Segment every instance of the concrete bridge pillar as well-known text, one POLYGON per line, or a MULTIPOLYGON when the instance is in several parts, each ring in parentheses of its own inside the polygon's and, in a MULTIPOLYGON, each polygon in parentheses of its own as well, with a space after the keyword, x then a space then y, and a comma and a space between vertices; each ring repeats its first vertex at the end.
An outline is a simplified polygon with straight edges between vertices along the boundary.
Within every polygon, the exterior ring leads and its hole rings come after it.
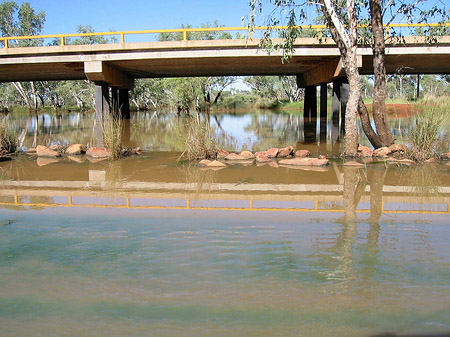
POLYGON ((321 141, 326 139, 327 125, 327 83, 321 83, 320 90, 320 137, 321 141))
POLYGON ((127 89, 119 89, 119 93, 118 102, 119 110, 123 119, 129 119, 130 117, 130 111, 129 94, 129 90, 127 89))
POLYGON ((317 86, 313 86, 308 86, 305 88, 304 109, 304 115, 303 113, 304 121, 304 139, 305 143, 316 143, 317 117, 317 86))
POLYGON ((339 120, 340 122, 340 129, 343 134, 345 130, 345 114, 349 93, 349 86, 348 82, 346 78, 338 78, 333 81, 333 86, 332 109, 332 122, 334 131, 339 131, 339 120))
POLYGON ((103 146, 103 132, 102 127, 103 118, 109 114, 111 110, 109 94, 109 88, 107 83, 103 82, 95 82, 95 110, 94 133, 94 138, 95 146, 103 146))

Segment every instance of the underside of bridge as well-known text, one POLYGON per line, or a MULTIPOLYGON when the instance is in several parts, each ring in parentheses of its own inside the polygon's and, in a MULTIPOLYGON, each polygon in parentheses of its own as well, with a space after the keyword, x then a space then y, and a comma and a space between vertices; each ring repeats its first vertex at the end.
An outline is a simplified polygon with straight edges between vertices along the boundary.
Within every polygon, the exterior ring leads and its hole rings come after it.
MULTIPOLYGON (((134 79, 139 78, 268 75, 296 75, 298 86, 304 88, 306 93, 304 112, 305 128, 309 127, 314 135, 317 115, 317 86, 320 86, 320 119, 326 119, 326 89, 327 83, 333 82, 333 92, 332 123, 339 131, 339 123, 343 129, 345 108, 348 95, 348 87, 340 60, 340 54, 333 41, 329 39, 301 38, 296 41, 292 58, 285 62, 281 62, 282 51, 276 51, 270 54, 260 48, 258 40, 249 41, 243 40, 181 41, 107 44, 109 45, 78 45, 14 48, 0 48, 0 82, 43 80, 78 80, 87 79, 95 83, 97 117, 99 121, 106 114, 119 109, 125 117, 129 115, 128 91, 134 88, 134 79)), ((441 37, 438 46, 427 45, 424 39, 419 37, 407 37, 404 44, 388 45, 386 49, 386 65, 388 73, 413 74, 450 74, 450 36, 441 37)), ((372 48, 359 47, 358 65, 361 74, 373 74, 372 48)), ((305 140, 309 140, 309 135, 305 134, 305 140)))

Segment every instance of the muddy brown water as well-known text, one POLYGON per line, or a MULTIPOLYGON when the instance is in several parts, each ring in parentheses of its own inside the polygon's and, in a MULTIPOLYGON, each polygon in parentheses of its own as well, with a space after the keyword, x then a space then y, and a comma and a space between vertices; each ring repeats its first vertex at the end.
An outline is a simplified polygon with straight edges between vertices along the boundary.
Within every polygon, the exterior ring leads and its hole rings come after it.
MULTIPOLYGON (((180 152, 171 137, 169 116, 148 116, 131 119, 129 143, 144 147, 142 155, 115 161, 90 162, 84 155, 75 159, 41 160, 23 155, 0 165, 0 336, 284 336, 373 336, 382 334, 435 336, 450 334, 449 280, 450 276, 450 167, 446 162, 412 167, 386 166, 382 163, 370 163, 364 168, 344 167, 337 155, 329 167, 314 169, 295 169, 272 165, 233 165, 218 171, 204 170, 193 164, 176 162, 180 152)), ((229 132, 223 139, 233 145, 254 149, 289 144, 330 156, 340 144, 332 142, 330 129, 325 142, 305 145, 299 128, 282 126, 298 118, 279 115, 237 116, 221 116, 221 127, 229 132)), ((90 135, 91 125, 82 116, 62 116, 60 130, 53 121, 39 137, 40 141, 70 142, 90 135)), ((33 131, 31 127, 24 144, 32 143, 33 131)))

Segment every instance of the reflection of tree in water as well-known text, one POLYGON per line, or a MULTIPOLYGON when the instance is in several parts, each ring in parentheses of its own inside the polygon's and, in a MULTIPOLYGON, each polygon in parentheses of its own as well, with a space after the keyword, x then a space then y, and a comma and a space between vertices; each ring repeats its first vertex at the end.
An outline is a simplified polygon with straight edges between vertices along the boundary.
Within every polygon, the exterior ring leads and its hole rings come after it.
POLYGON ((14 116, 11 121, 16 124, 19 129, 19 141, 21 146, 25 146, 26 148, 33 147, 37 145, 49 145, 52 143, 69 144, 80 143, 88 143, 92 137, 92 127, 93 119, 92 114, 74 113, 69 113, 65 114, 41 114, 34 116, 28 116, 26 119, 22 116, 14 116))
POLYGON ((439 165, 422 164, 418 164, 413 167, 406 167, 396 168, 399 172, 399 185, 414 187, 414 191, 413 195, 421 199, 421 202, 427 202, 430 197, 434 198, 439 197, 439 188, 442 184, 441 178, 445 177, 447 172, 448 172, 446 168, 439 165))
POLYGON ((336 221, 342 225, 334 240, 333 247, 323 249, 327 252, 322 255, 323 266, 327 271, 324 273, 327 280, 333 281, 333 291, 346 292, 352 284, 352 281, 362 281, 370 294, 370 281, 376 267, 379 245, 380 227, 379 223, 382 213, 382 192, 386 171, 383 167, 375 167, 368 170, 349 167, 344 167, 344 183, 343 190, 344 216, 336 221), (368 183, 370 183, 370 215, 367 220, 369 223, 369 230, 365 247, 355 247, 356 239, 358 232, 358 222, 356 210, 368 183), (362 249, 366 255, 362 257, 357 254, 362 249))
POLYGON ((301 117, 298 115, 272 114, 252 114, 250 123, 245 128, 245 132, 251 132, 256 138, 253 145, 254 149, 264 150, 274 146, 284 146, 288 144, 294 144, 303 137, 303 126, 301 117), (273 144, 275 140, 277 144, 273 144))

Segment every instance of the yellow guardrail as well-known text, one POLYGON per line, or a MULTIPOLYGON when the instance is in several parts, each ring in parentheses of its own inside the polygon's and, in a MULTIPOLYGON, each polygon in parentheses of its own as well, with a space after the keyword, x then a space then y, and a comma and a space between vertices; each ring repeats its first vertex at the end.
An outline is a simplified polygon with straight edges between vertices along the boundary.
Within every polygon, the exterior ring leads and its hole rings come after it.
MULTIPOLYGON (((131 205, 130 197, 126 197, 126 203, 121 205, 96 204, 90 203, 86 204, 80 203, 73 203, 72 196, 67 196, 68 200, 67 203, 49 203, 19 202, 19 195, 14 195, 14 202, 0 202, 0 206, 41 207, 39 208, 56 207, 76 207, 99 208, 103 208, 107 209, 111 208, 124 209, 171 210, 191 210, 214 211, 240 211, 253 212, 257 211, 274 212, 315 212, 338 213, 345 213, 345 209, 341 208, 333 209, 319 208, 319 200, 310 200, 314 202, 314 208, 297 208, 265 207, 254 207, 253 200, 248 200, 248 207, 196 206, 191 205, 191 199, 185 199, 185 206, 139 206, 131 205)), ((439 211, 433 210, 391 210, 385 208, 385 202, 381 202, 381 212, 385 214, 439 214, 443 215, 450 214, 450 205, 449 203, 446 210, 439 211)), ((371 213, 371 209, 355 209, 355 213, 371 213)))
MULTIPOLYGON (((153 34, 170 33, 182 33, 184 41, 188 40, 188 33, 201 32, 221 32, 244 31, 248 33, 248 36, 251 40, 253 31, 262 31, 270 29, 279 30, 285 30, 291 27, 287 26, 258 26, 250 29, 249 27, 222 27, 200 28, 188 28, 168 29, 150 30, 128 31, 95 32, 89 33, 58 34, 44 35, 20 36, 4 37, 0 37, 0 41, 4 43, 4 48, 9 48, 9 41, 14 40, 31 40, 48 39, 52 38, 56 39, 60 39, 60 45, 65 46, 66 44, 65 38, 78 37, 107 36, 120 36, 120 43, 125 43, 125 35, 132 35, 153 34)), ((429 28, 436 27, 449 27, 450 23, 429 23, 403 24, 398 24, 384 25, 386 32, 388 36, 391 28, 418 28, 425 27, 429 28)), ((319 31, 328 29, 326 25, 303 25, 299 26, 295 26, 292 28, 303 29, 310 29, 319 31)), ((360 28, 366 28, 371 27, 368 25, 361 25, 360 28)))

